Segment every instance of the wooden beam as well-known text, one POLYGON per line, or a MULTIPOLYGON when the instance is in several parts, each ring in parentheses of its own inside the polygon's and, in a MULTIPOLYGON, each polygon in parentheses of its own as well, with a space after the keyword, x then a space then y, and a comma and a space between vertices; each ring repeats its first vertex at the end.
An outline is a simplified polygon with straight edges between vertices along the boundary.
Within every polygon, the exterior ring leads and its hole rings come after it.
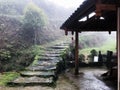
POLYGON ((105 4, 97 3, 96 6, 96 11, 95 9, 96 15, 97 16, 101 16, 102 15, 102 11, 116 11, 117 10, 116 5, 110 4, 105 4))
MULTIPOLYGON (((77 28, 74 30, 73 30, 75 33, 76 29, 79 29, 78 33, 79 31, 79 33, 84 32, 88 32, 92 31, 97 32, 102 32, 115 31, 118 29, 114 27, 104 28, 95 28, 97 29, 93 28, 82 28, 82 29, 78 27, 79 28, 77 28)), ((73 31, 68 31, 71 32, 73 31)))
POLYGON ((116 5, 108 4, 96 4, 96 9, 104 10, 111 11, 116 11, 116 5))
POLYGON ((78 45, 79 39, 79 35, 77 30, 75 33, 75 75, 78 75, 79 73, 79 62, 78 58, 79 50, 78 46, 80 45, 78 45))
POLYGON ((74 24, 72 23, 81 19, 85 16, 89 14, 95 10, 94 3, 95 5, 95 0, 87 0, 87 2, 86 0, 84 4, 86 4, 81 6, 68 18, 60 28, 60 29, 64 29, 64 27, 68 26, 68 27, 74 24), (86 5, 87 3, 87 7, 86 5))

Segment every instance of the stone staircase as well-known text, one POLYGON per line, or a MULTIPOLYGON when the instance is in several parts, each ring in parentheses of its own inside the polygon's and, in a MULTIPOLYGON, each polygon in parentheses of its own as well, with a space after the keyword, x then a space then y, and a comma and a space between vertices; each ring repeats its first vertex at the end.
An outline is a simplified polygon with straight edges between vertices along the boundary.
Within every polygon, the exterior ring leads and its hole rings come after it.
POLYGON ((41 58, 35 63, 37 64, 31 65, 25 69, 27 70, 25 71, 20 72, 20 77, 17 78, 11 82, 9 82, 9 84, 16 85, 21 85, 25 86, 32 85, 48 85, 55 84, 53 83, 57 80, 58 76, 58 68, 61 66, 58 66, 58 62, 59 64, 62 60, 62 58, 60 56, 61 52, 67 48, 68 48, 69 44, 70 43, 64 44, 66 43, 60 43, 62 44, 57 44, 53 46, 47 47, 45 48, 45 52, 40 55, 41 58))

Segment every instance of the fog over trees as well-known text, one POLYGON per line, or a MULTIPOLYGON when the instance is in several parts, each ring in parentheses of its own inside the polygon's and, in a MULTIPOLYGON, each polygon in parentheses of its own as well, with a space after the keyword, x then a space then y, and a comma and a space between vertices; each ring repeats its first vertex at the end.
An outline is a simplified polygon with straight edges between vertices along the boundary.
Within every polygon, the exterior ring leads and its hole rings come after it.
MULTIPOLYGON (((67 8, 55 5, 55 4, 47 0, 0 0, 0 65, 0 71, 7 71, 15 69, 23 69, 24 67, 29 65, 33 60, 34 54, 35 56, 34 48, 39 48, 35 46, 37 45, 42 45, 55 40, 63 36, 64 36, 64 31, 59 29, 63 22, 74 12, 74 8, 67 8)), ((84 41, 92 46, 96 46, 88 42, 89 40, 87 37, 84 41)), ((81 33, 81 35, 85 35, 88 33, 81 33)), ((91 35, 96 37, 93 33, 89 35, 91 35)), ((105 35, 104 35, 103 39, 107 36, 105 35)), ((100 42, 95 40, 97 39, 93 39, 97 42, 100 42)), ((100 38, 99 40, 102 42, 102 41, 100 38)), ((97 35, 101 35, 102 34, 97 34, 97 35)), ((113 35, 114 37, 115 39, 115 35, 113 35)), ((97 36, 97 37, 98 39, 99 37, 97 36)), ((82 44, 84 44, 83 41, 82 44)))

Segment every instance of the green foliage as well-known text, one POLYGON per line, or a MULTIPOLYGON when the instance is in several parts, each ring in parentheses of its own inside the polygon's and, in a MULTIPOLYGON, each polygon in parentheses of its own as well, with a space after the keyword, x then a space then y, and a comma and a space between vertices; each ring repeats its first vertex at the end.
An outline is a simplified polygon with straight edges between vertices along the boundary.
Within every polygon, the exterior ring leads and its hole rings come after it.
POLYGON ((81 54, 88 55, 92 49, 95 49, 96 51, 100 51, 104 54, 108 51, 106 50, 114 51, 115 53, 116 49, 116 43, 114 39, 111 39, 107 40, 107 41, 103 43, 103 45, 96 47, 98 46, 94 47, 89 47, 82 49, 78 52, 81 52, 78 54, 81 54))
POLYGON ((84 54, 80 54, 79 56, 79 60, 80 62, 85 61, 85 55, 84 54))
POLYGON ((36 28, 45 26, 48 22, 47 19, 47 17, 42 9, 36 6, 35 4, 31 3, 27 5, 24 11, 24 20, 23 21, 25 22, 22 22, 26 25, 30 25, 28 26, 35 28, 36 30, 36 28))
POLYGON ((90 58, 92 62, 94 60, 94 56, 97 56, 98 53, 97 52, 95 49, 92 49, 90 52, 89 58, 90 58))
POLYGON ((8 82, 12 80, 13 80, 19 76, 19 73, 15 72, 8 72, 4 73, 0 75, 0 86, 3 86, 7 85, 8 82))
POLYGON ((93 34, 89 34, 87 35, 81 35, 79 41, 80 43, 79 44, 81 49, 90 47, 93 48, 91 47, 96 47, 102 45, 106 40, 104 37, 104 35, 93 34))
POLYGON ((3 49, 1 49, 0 52, 0 59, 2 60, 6 60, 11 58, 11 57, 10 53, 11 55, 10 51, 3 49))
POLYGON ((12 48, 10 48, 10 51, 6 50, 1 50, 0 55, 0 71, 11 71, 12 70, 17 71, 22 70, 26 67, 30 65, 33 61, 38 59, 40 57, 38 57, 41 52, 43 52, 43 48, 40 46, 39 46, 35 45, 37 46, 32 46, 26 49, 24 48, 25 49, 20 51, 18 50, 12 50, 12 48))
POLYGON ((32 63, 32 65, 38 64, 37 63, 37 62, 40 58, 40 56, 39 55, 35 55, 34 60, 32 63))
POLYGON ((66 60, 68 58, 68 54, 70 51, 69 47, 68 49, 67 47, 63 52, 62 50, 60 57, 64 60, 66 60))
POLYGON ((95 49, 92 49, 90 52, 92 56, 97 56, 98 53, 97 52, 95 49))
POLYGON ((32 65, 36 64, 37 60, 41 57, 39 55, 42 53, 44 53, 44 48, 43 47, 38 45, 33 45, 35 46, 32 46, 26 50, 22 51, 23 54, 25 54, 25 53, 29 55, 30 56, 31 54, 31 57, 34 57, 32 61, 32 65))
POLYGON ((33 55, 38 55, 42 53, 44 48, 43 47, 38 45, 33 45, 35 46, 30 47, 27 51, 31 53, 33 55))
POLYGON ((34 60, 36 60, 40 59, 40 56, 38 55, 37 54, 34 58, 34 60))

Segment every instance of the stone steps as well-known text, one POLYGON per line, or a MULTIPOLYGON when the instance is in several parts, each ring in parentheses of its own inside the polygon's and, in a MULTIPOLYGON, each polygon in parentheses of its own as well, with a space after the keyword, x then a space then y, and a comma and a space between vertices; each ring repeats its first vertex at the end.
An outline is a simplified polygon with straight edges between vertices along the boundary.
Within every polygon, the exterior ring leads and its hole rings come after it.
POLYGON ((62 43, 56 44, 56 46, 69 46, 70 44, 71 43, 64 42, 62 43))
POLYGON ((42 54, 38 56, 42 57, 59 57, 61 55, 57 54, 42 54))
POLYGON ((55 71, 56 70, 56 66, 52 65, 54 66, 50 65, 52 66, 31 66, 26 68, 26 70, 31 71, 55 71))
POLYGON ((59 63, 57 62, 62 61, 62 58, 57 57, 59 58, 53 58, 55 57, 51 58, 50 58, 44 57, 46 58, 41 58, 38 60, 38 64, 41 60, 42 61, 54 63, 59 63))
POLYGON ((62 53, 60 52, 45 52, 45 54, 55 54, 60 55, 62 53))
POLYGON ((11 85, 9 84, 13 85, 26 86, 40 85, 47 85, 55 83, 54 82, 54 81, 53 77, 43 78, 35 76, 31 77, 20 77, 14 80, 13 82, 12 80, 12 83, 10 82, 7 84, 11 85))
POLYGON ((48 48, 57 49, 62 49, 65 50, 63 49, 68 48, 68 46, 63 46, 55 45, 57 46, 52 46, 48 48))
POLYGON ((24 77, 31 77, 35 76, 40 77, 55 77, 55 72, 53 71, 22 71, 24 72, 20 72, 20 75, 24 77))
POLYGON ((50 65, 55 66, 56 66, 57 62, 50 60, 52 61, 36 61, 38 62, 34 65, 39 66, 52 66, 50 65))
POLYGON ((60 47, 60 44, 57 44, 57 45, 45 48, 44 50, 46 51, 44 52, 40 55, 39 54, 40 58, 36 63, 37 64, 32 65, 26 68, 26 71, 24 71, 20 72, 20 74, 21 76, 13 81, 11 82, 9 82, 9 84, 16 85, 22 85, 26 86, 30 85, 34 86, 32 85, 46 85, 53 84, 55 81, 57 77, 57 65, 61 60, 62 62, 62 58, 60 56, 62 51, 66 49, 64 48, 67 48, 67 46, 63 46, 62 44, 60 47))

